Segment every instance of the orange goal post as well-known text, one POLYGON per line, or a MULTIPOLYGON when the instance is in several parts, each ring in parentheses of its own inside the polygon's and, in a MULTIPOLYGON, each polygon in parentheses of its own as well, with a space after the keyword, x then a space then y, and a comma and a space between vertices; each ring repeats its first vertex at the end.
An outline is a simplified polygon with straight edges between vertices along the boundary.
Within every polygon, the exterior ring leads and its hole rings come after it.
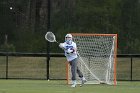
MULTIPOLYGON (((104 84, 115 85, 117 84, 116 77, 116 63, 117 59, 116 54, 117 56, 117 34, 97 34, 75 33, 71 33, 73 37, 73 41, 76 42, 77 46, 78 60, 78 66, 82 72, 84 76, 87 80, 86 84, 104 84)), ((66 69, 66 73, 67 83, 70 84, 71 84, 71 73, 70 69, 71 69, 69 65, 67 63, 66 69)), ((77 79, 80 84, 80 80, 78 76, 77 75, 77 79)))

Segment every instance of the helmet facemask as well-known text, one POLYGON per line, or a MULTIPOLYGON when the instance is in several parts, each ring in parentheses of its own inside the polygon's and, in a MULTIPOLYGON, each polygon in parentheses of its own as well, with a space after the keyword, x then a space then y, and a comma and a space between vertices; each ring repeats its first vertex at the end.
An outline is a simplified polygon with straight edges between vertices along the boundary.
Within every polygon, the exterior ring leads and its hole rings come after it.
POLYGON ((67 34, 65 37, 65 41, 67 44, 71 44, 72 42, 72 35, 71 34, 67 34))

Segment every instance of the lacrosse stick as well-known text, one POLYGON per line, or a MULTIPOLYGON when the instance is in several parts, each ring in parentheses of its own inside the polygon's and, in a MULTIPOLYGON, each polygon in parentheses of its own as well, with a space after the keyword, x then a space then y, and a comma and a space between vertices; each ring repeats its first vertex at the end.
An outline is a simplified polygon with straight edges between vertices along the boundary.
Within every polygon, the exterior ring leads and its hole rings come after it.
POLYGON ((56 39, 55 35, 51 32, 47 32, 45 36, 45 39, 50 42, 53 42, 60 43, 56 41, 56 39))

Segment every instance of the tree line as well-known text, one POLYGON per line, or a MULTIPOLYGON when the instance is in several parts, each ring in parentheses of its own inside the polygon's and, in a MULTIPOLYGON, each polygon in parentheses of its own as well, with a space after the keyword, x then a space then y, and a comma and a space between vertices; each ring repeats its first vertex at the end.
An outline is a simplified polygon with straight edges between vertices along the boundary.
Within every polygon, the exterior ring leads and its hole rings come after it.
MULTIPOLYGON (((0 51, 5 52, 5 51, 14 52, 46 52, 47 48, 47 41, 43 38, 46 33, 48 29, 48 20, 49 22, 48 15, 49 11, 48 10, 48 5, 50 5, 50 28, 49 30, 53 32, 56 36, 57 40, 61 42, 64 42, 64 38, 65 34, 70 33, 91 33, 118 34, 118 53, 121 54, 136 54, 140 53, 140 30, 140 11, 139 13, 140 7, 140 0, 50 0, 50 4, 48 4, 48 0, 1 0, 0 3, 0 51), (12 7, 12 9, 9 8, 12 7)), ((58 44, 52 43, 51 42, 50 47, 51 45, 50 52, 63 52, 58 48, 58 44)))

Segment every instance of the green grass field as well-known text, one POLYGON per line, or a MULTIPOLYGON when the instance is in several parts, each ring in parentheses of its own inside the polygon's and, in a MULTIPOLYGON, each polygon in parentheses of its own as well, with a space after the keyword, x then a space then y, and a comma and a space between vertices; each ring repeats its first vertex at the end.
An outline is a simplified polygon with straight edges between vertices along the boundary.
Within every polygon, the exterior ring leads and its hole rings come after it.
POLYGON ((105 85, 104 84, 100 85, 85 85, 82 87, 78 86, 75 88, 71 88, 69 84, 68 86, 66 83, 66 81, 61 80, 63 81, 57 80, 58 81, 50 80, 52 81, 42 80, 2 80, 4 79, 0 80, 0 93, 140 93, 140 83, 139 81, 135 82, 128 82, 130 81, 124 82, 118 82, 117 86, 105 85))
MULTIPOLYGON (((99 85, 85 85, 82 87, 77 86, 76 88, 71 88, 70 85, 67 85, 65 80, 53 80, 49 81, 45 80, 27 80, 19 79, 15 80, 7 79, 9 80, 4 79, 0 79, 0 93, 140 93, 140 81, 132 81, 134 82, 129 81, 125 82, 127 81, 118 82, 117 86, 112 86, 103 84, 99 85)), ((8 69, 8 77, 11 78, 25 78, 40 78, 45 79, 46 77, 46 68, 45 61, 46 63, 46 58, 38 57, 11 57, 9 58, 8 69)), ((66 62, 65 58, 52 58, 50 62, 50 78, 53 79, 65 78, 65 60, 66 62)), ((130 59, 128 58, 119 58, 117 64, 117 79, 130 80, 130 59)), ((133 58, 133 79, 135 80, 139 80, 140 76, 139 71, 140 73, 139 65, 140 67, 140 59, 135 58, 134 60, 133 58)), ((5 57, 0 57, 0 78, 5 78, 6 68, 5 69, 6 65, 5 57)))

